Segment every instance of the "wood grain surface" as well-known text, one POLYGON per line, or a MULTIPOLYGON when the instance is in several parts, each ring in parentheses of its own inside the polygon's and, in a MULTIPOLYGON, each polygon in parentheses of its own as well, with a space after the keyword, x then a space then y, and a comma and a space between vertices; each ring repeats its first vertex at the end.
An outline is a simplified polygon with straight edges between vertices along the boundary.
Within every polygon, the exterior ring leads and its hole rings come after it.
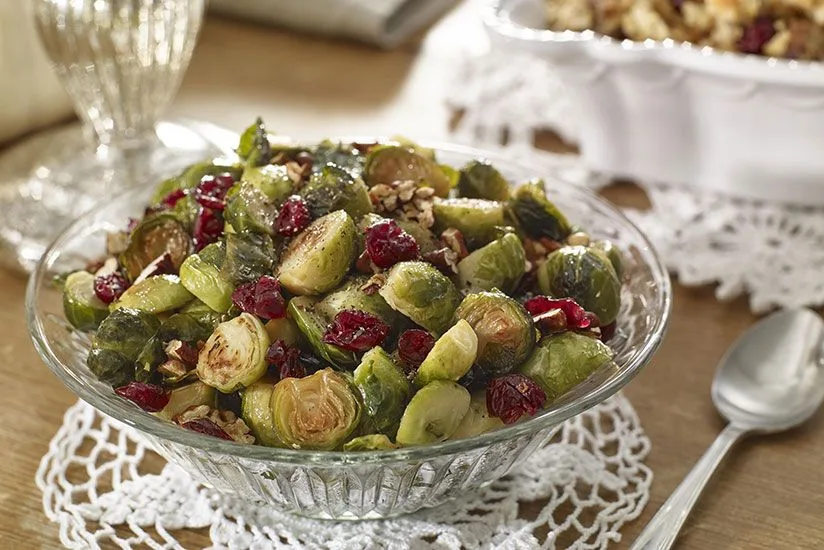
MULTIPOLYGON (((274 131, 311 139, 328 135, 383 135, 400 133, 419 138, 446 139, 453 114, 443 102, 443 92, 458 48, 483 42, 483 33, 472 9, 462 5, 421 38, 394 52, 382 52, 353 44, 321 40, 224 20, 208 20, 173 112, 239 129, 260 113, 274 131)), ((735 338, 756 320, 742 299, 729 304, 716 301, 711 288, 689 289, 676 284, 671 328, 658 355, 626 390, 653 445, 647 463, 655 473, 651 498, 641 518, 623 528, 623 541, 613 547, 624 549, 706 449, 723 425, 710 402, 709 389, 716 363, 735 338)), ((683 550, 787 550, 824 548, 824 417, 818 413, 807 425, 791 433, 748 440, 735 449, 689 521, 677 547, 683 550)), ((57 528, 42 514, 41 495, 34 484, 35 470, 66 410, 76 400, 42 364, 32 347, 24 320, 24 279, 0 271, 0 377, 0 457, 0 549, 59 548, 57 528)), ((642 205, 644 198, 635 187, 622 185, 608 189, 607 196, 615 202, 642 205)), ((201 548, 209 543, 202 531, 178 534, 187 548, 201 548)), ((542 142, 556 148, 558 143, 548 138, 542 142)))

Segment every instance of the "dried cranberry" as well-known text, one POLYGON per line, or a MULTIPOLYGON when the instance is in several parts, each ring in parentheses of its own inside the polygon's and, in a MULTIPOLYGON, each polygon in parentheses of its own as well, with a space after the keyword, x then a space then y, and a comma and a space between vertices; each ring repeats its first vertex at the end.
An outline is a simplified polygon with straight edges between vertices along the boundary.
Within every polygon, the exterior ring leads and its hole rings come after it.
POLYGON ((226 174, 220 175, 208 175, 203 177, 194 189, 194 198, 202 207, 217 210, 223 210, 225 207, 225 200, 228 190, 233 186, 235 182, 231 175, 226 174))
POLYGON ((286 303, 280 291, 280 283, 272 276, 263 276, 257 281, 240 286, 232 293, 232 301, 242 311, 256 315, 267 320, 285 317, 286 303))
POLYGON ((232 437, 219 426, 208 418, 201 418, 180 424, 183 428, 202 434, 230 441, 233 441, 232 437))
POLYGON ((398 342, 398 353, 401 360, 410 367, 415 368, 419 367, 434 345, 435 341, 434 337, 425 330, 417 329, 410 329, 403 332, 400 336, 398 342))
POLYGON ((615 322, 610 323, 610 324, 600 327, 601 335, 601 341, 608 341, 614 337, 616 330, 617 326, 615 322))
POLYGON ((145 267, 134 281, 134 284, 153 276, 165 274, 176 274, 177 270, 172 260, 171 254, 168 252, 164 252, 145 267))
POLYGON ((275 224, 276 230, 278 234, 286 237, 293 236, 299 233, 308 226, 311 220, 309 209, 306 202, 300 196, 291 196, 282 205, 278 213, 275 224))
POLYGON ((266 358, 267 363, 274 365, 279 367, 285 363, 289 351, 292 348, 286 344, 284 340, 280 339, 276 339, 269 347, 267 351, 266 358))
POLYGON ((323 342, 335 345, 349 351, 366 351, 382 343, 389 333, 390 327, 377 317, 363 311, 355 310, 346 310, 338 313, 331 324, 327 329, 323 337, 323 342))
POLYGON ((396 224, 395 220, 386 220, 375 223, 366 229, 366 250, 373 263, 380 268, 388 268, 397 263, 403 261, 416 259, 419 254, 419 246, 415 239, 396 224))
POLYGON ((162 410, 169 402, 170 396, 163 388, 158 385, 133 381, 126 385, 115 389, 116 394, 133 402, 145 411, 152 412, 156 412, 162 410))
POLYGON ((288 350, 285 360, 280 366, 278 370, 280 379, 283 379, 291 377, 298 378, 304 378, 307 374, 306 369, 301 360, 301 355, 299 349, 293 348, 288 350))
POLYGON ((512 424, 524 415, 532 416, 539 411, 546 401, 546 395, 542 388, 533 380, 520 374, 510 374, 491 380, 487 387, 486 398, 487 408, 490 414, 499 418, 506 424, 512 424))
POLYGON ((174 208, 178 202, 186 196, 187 192, 183 189, 178 188, 174 190, 165 196, 161 201, 162 205, 168 208, 174 208))
POLYGON ((196 250, 200 251, 206 246, 218 240, 223 233, 224 229, 224 222, 222 212, 210 208, 200 207, 194 223, 193 234, 193 240, 196 250))
POLYGON ((744 29, 743 34, 738 43, 738 50, 744 53, 757 54, 762 53, 764 45, 771 40, 775 34, 774 22, 772 18, 763 16, 757 18, 752 24, 744 29))
POLYGON ((565 314, 566 318, 567 326, 574 329, 585 329, 590 327, 592 323, 591 318, 586 311, 571 298, 555 299, 540 295, 529 299, 523 304, 530 314, 535 317, 548 312, 553 309, 559 309, 565 314))
POLYGON ((96 296, 104 303, 109 304, 118 299, 129 287, 129 283, 124 276, 117 272, 99 276, 94 278, 94 291, 96 296))

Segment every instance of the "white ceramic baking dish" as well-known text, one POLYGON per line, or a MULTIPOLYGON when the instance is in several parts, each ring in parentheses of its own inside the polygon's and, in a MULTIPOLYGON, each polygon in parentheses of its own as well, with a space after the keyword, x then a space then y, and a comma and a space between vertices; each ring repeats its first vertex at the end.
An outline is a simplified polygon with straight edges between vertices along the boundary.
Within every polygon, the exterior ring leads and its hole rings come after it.
POLYGON ((824 63, 792 61, 724 52, 671 41, 623 42, 591 32, 555 32, 546 30, 543 0, 497 0, 485 6, 484 18, 494 47, 524 49, 552 63, 570 90, 580 116, 580 142, 583 158, 590 168, 613 176, 696 186, 738 196, 805 204, 824 204, 824 63))

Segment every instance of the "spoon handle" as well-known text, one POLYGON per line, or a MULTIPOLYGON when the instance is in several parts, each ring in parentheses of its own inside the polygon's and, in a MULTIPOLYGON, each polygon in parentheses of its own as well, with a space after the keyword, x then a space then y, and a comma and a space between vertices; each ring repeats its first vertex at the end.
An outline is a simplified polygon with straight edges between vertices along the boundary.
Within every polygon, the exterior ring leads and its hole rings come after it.
POLYGON ((710 478, 726 454, 747 430, 729 424, 718 436, 710 447, 656 514, 633 544, 630 550, 667 550, 671 548, 687 518, 710 478))

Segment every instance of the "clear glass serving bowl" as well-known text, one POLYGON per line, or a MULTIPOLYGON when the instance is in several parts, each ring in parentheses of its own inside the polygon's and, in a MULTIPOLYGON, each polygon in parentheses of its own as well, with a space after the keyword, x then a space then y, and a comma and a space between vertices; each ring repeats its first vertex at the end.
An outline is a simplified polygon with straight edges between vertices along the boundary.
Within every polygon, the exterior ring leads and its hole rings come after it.
POLYGON ((51 285, 53 275, 81 267, 103 254, 106 232, 123 228, 129 216, 139 216, 150 192, 150 186, 117 198, 87 214, 62 233, 46 253, 29 281, 26 299, 27 319, 35 346, 47 365, 74 393, 104 413, 136 429, 163 457, 185 469, 196 483, 297 514, 326 519, 362 519, 388 517, 434 506, 498 479, 547 442, 565 420, 604 401, 618 391, 646 365, 662 341, 670 312, 671 290, 668 274, 647 239, 628 219, 608 203, 585 190, 554 177, 547 169, 516 164, 478 150, 448 145, 433 145, 440 161, 459 167, 473 158, 488 157, 513 183, 543 176, 553 199, 575 224, 583 226, 596 237, 612 239, 626 254, 626 272, 617 334, 610 342, 616 353, 615 365, 604 365, 588 379, 536 417, 480 436, 427 446, 376 452, 319 452, 240 445, 188 431, 156 418, 115 395, 110 386, 97 380, 84 364, 91 341, 87 334, 72 331, 63 316, 60 292, 51 285))

